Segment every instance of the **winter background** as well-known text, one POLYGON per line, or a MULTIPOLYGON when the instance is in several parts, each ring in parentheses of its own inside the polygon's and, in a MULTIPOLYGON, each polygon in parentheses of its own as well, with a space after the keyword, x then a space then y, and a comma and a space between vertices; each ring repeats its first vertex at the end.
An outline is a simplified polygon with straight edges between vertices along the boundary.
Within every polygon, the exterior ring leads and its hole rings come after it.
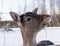
MULTIPOLYGON (((9 14, 10 11, 13 11, 18 13, 21 14, 28 11, 32 11, 32 9, 35 9, 33 8, 38 7, 39 8, 41 4, 42 6, 43 1, 42 3, 42 0, 0 0, 0 14, 1 14, 3 15, 0 15, 1 19, 1 21, 12 21, 12 19, 10 15, 9 14), (38 3, 37 4, 37 2, 38 2, 38 3)), ((6 28, 1 28, 0 31, 0 46, 20 46, 21 45, 22 46, 23 44, 21 33, 19 28, 10 28, 14 31, 10 31, 6 32, 8 31, 4 29, 6 28)), ((60 27, 44 27, 46 28, 42 29, 43 30, 39 32, 36 38, 37 43, 40 41, 45 40, 49 40, 56 44, 60 44, 60 27)), ((49 1, 51 0, 46 0, 46 4, 47 8, 46 6, 48 12, 46 13, 49 14, 50 14, 50 10, 49 12, 50 8, 49 10, 50 6, 49 3, 50 5, 49 1)), ((56 9, 57 9, 57 8, 56 7, 56 9)))
MULTIPOLYGON (((3 28, 1 29, 0 30, 0 46, 22 46, 23 44, 23 42, 20 30, 19 28, 9 28, 13 30, 11 31, 6 32, 8 31, 3 28)), ((51 27, 53 28, 49 27, 44 27, 46 28, 42 29, 43 30, 39 32, 36 38, 37 43, 40 41, 44 40, 48 40, 52 41, 55 45, 59 45, 60 43, 60 27, 51 27)))

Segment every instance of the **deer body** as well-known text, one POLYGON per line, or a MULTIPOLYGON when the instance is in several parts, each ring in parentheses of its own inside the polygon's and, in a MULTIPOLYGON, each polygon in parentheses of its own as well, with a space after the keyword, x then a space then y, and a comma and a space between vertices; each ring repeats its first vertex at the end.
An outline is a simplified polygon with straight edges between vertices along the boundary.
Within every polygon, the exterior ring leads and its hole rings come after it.
POLYGON ((20 15, 16 13, 12 12, 10 12, 11 15, 14 21, 17 22, 17 23, 19 27, 20 29, 21 27, 21 31, 23 40, 23 46, 36 46, 36 36, 39 31, 41 31, 41 29, 43 29, 48 22, 50 17, 49 15, 38 15, 37 12, 37 8, 32 11, 34 12, 28 12, 24 14, 20 15))

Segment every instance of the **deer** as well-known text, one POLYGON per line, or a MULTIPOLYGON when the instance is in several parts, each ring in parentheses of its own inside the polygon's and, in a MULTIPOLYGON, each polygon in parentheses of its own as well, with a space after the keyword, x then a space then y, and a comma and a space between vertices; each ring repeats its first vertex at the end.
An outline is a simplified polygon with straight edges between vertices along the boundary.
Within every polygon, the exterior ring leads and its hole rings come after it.
POLYGON ((10 14, 12 18, 17 24, 18 26, 21 30, 21 32, 23 40, 23 46, 37 46, 36 39, 37 33, 43 29, 48 23, 50 18, 50 15, 45 15, 47 14, 43 15, 37 14, 37 12, 38 8, 36 8, 31 11, 33 12, 27 12, 23 14, 20 15, 16 13, 11 11, 10 14))

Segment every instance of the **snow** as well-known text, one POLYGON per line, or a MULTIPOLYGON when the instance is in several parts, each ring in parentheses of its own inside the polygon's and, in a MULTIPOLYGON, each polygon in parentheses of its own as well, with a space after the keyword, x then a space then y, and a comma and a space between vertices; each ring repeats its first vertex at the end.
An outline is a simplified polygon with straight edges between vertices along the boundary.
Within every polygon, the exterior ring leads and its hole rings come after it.
POLYGON ((37 39, 37 43, 42 40, 49 40, 53 42, 53 43, 57 45, 58 44, 60 44, 60 27, 47 27, 49 28, 44 28, 43 30, 39 32, 36 39, 37 39))
POLYGON ((12 30, 14 31, 4 32, 0 31, 0 46, 4 46, 2 45, 7 46, 18 46, 22 45, 23 41, 22 43, 22 38, 21 33, 18 28, 14 29, 12 30), (5 40, 4 38, 5 36, 5 40), (5 42, 5 43, 4 44, 4 42, 5 42))
MULTIPOLYGON (((23 42, 20 30, 19 28, 13 28, 12 27, 13 31, 7 31, 9 32, 5 31, 1 31, 5 29, 3 28, 1 29, 0 30, 0 46, 20 46, 21 45, 22 46, 23 44, 23 42)), ((48 27, 43 29, 41 29, 43 30, 39 32, 36 39, 37 43, 40 41, 45 40, 49 40, 53 42, 55 44, 60 44, 60 27, 54 27, 50 28, 52 27, 48 27)))

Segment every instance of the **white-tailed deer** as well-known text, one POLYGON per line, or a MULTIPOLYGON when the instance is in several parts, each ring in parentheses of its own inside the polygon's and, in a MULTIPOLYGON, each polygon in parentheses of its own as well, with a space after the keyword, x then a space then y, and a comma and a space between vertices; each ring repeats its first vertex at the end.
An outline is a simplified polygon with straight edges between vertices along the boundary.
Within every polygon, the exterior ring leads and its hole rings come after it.
POLYGON ((37 12, 38 8, 35 8, 32 12, 28 12, 24 14, 20 15, 16 13, 12 12, 10 12, 10 14, 13 19, 18 25, 21 30, 22 35, 23 39, 23 46, 36 46, 36 36, 38 32, 42 30, 45 26, 45 24, 46 26, 49 21, 50 17, 50 15, 41 15, 37 14, 37 12))

